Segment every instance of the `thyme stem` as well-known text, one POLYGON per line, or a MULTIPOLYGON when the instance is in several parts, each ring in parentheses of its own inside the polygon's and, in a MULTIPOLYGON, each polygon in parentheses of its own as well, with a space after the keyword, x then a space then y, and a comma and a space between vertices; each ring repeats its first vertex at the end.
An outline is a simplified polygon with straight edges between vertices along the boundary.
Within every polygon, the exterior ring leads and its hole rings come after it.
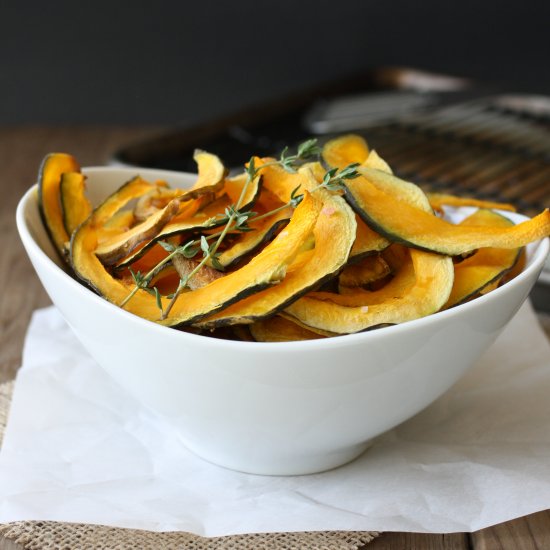
POLYGON ((168 316, 176 301, 183 291, 189 280, 205 265, 208 260, 214 256, 225 237, 238 214, 247 191, 250 184, 257 174, 252 158, 250 164, 251 169, 248 170, 248 174, 235 207, 232 211, 227 222, 214 245, 210 248, 201 261, 185 278, 181 280, 176 291, 170 301, 165 310, 161 312, 161 320, 164 320, 168 316))
POLYGON ((135 294, 141 289, 147 287, 150 281, 159 270, 171 260, 177 251, 171 253, 152 268, 143 278, 143 285, 136 284, 132 290, 119 305, 119 307, 124 307, 135 294))
MULTIPOLYGON (((159 306, 161 310, 161 320, 165 320, 190 279, 210 260, 215 257, 217 251, 230 230, 241 227, 239 217, 244 215, 246 220, 258 221, 281 211, 290 206, 296 207, 304 196, 297 193, 299 188, 294 189, 288 202, 266 213, 259 215, 251 212, 241 213, 240 209, 249 186, 262 169, 272 166, 279 166, 287 171, 295 173, 299 162, 318 156, 320 152, 315 139, 304 142, 298 146, 297 154, 288 155, 288 148, 284 149, 279 159, 268 161, 256 168, 254 158, 251 158, 246 169, 247 176, 236 205, 230 209, 225 225, 222 230, 207 236, 201 237, 206 241, 216 239, 215 243, 210 246, 205 244, 203 250, 203 258, 197 265, 185 278, 181 279, 177 289, 164 310, 159 306)), ((162 260, 144 276, 134 277, 136 284, 132 290, 119 305, 123 307, 131 300, 140 289, 147 288, 155 274, 177 254, 181 253, 182 249, 190 250, 200 242, 196 240, 192 240, 182 246, 177 246, 162 260)), ((345 180, 360 176, 356 169, 359 164, 352 164, 340 170, 334 168, 327 171, 323 180, 311 193, 323 188, 334 190, 340 189, 345 180)), ((197 252, 191 252, 191 257, 197 252)))

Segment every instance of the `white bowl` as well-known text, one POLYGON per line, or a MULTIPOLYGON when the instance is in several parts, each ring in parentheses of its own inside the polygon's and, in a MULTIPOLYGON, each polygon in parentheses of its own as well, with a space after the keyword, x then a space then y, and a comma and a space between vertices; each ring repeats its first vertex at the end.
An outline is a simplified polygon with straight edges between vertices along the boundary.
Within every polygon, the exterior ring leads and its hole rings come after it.
MULTIPOLYGON (((46 291, 93 358, 123 387, 174 425, 186 446, 204 459, 225 467, 250 473, 280 475, 313 473, 342 465, 363 453, 372 438, 410 418, 446 391, 488 348, 522 304, 536 280, 549 250, 548 239, 527 246, 528 263, 520 275, 499 289, 466 304, 418 320, 365 333, 313 341, 282 343, 256 343, 220 340, 181 332, 141 319, 104 300, 67 274, 61 267, 40 219, 35 185, 21 200, 17 212, 17 224, 23 244, 46 291)), ((137 172, 132 168, 90 168, 86 170, 91 201, 97 203, 137 172)), ((164 179, 183 187, 194 181, 191 175, 139 168, 139 173, 148 180, 164 179)), ((516 221, 524 218, 511 214, 516 221)))

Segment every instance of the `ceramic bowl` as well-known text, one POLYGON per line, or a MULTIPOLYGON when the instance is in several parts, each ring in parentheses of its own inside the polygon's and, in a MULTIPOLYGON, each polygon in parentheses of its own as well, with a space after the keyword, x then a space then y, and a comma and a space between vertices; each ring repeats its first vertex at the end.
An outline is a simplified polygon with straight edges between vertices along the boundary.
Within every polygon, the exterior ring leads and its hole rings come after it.
MULTIPOLYGON (((174 425, 186 446, 202 458, 228 468, 256 474, 286 475, 318 472, 344 464, 364 452, 371 439, 413 416, 445 392, 487 349, 526 299, 540 272, 549 249, 548 239, 527 246, 527 267, 512 282, 472 302, 415 321, 368 332, 322 340, 282 343, 256 343, 222 340, 181 332, 141 319, 109 303, 75 280, 61 268, 38 213, 36 185, 21 199, 17 212, 17 224, 23 244, 46 291, 89 353, 122 387, 174 425)), ((90 168, 86 170, 91 201, 96 203, 137 173, 135 168, 90 168)), ((195 179, 190 175, 140 168, 139 173, 148 180, 165 179, 174 185, 187 186, 195 179)))

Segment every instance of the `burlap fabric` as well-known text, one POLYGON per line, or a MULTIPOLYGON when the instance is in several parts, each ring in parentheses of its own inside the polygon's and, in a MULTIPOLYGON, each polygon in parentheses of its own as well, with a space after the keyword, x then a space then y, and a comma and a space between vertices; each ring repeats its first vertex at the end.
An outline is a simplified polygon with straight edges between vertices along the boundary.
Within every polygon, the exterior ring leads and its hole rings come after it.
MULTIPOLYGON (((379 533, 373 532, 319 532, 256 534, 210 538, 205 538, 182 532, 169 532, 163 533, 81 524, 74 524, 43 521, 26 521, 0 525, 0 535, 18 544, 23 548, 33 550, 178 550, 184 549, 195 550, 355 550, 374 539, 379 533)), ((5 429, 13 387, 13 383, 0 384, 0 444, 5 429)))

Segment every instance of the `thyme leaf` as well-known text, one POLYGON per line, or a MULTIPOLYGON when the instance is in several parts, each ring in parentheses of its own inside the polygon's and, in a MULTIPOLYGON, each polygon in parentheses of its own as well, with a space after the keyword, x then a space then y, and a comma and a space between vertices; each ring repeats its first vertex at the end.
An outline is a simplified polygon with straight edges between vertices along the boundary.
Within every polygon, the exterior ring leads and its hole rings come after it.
MULTIPOLYGON (((157 305, 161 312, 161 319, 165 319, 169 314, 175 302, 186 287, 190 279, 208 262, 216 269, 223 271, 218 250, 230 230, 245 232, 254 230, 249 225, 250 220, 259 220, 290 206, 296 208, 304 198, 299 185, 292 191, 288 202, 269 212, 259 215, 255 212, 240 210, 249 185, 258 176, 262 169, 268 166, 277 165, 291 173, 296 173, 301 165, 306 161, 319 158, 321 150, 316 139, 311 139, 299 144, 293 155, 287 146, 282 150, 278 159, 256 166, 255 157, 251 157, 245 168, 246 179, 236 204, 228 206, 223 214, 219 214, 208 220, 207 227, 214 223, 224 225, 220 231, 209 235, 202 235, 198 240, 194 239, 177 246, 166 241, 158 241, 159 245, 168 252, 167 256, 145 275, 129 270, 136 286, 119 306, 123 307, 140 288, 155 295, 157 305), (162 307, 162 300, 158 287, 148 288, 151 278, 178 253, 189 259, 194 258, 201 250, 203 256, 192 271, 180 280, 176 291, 166 297, 171 300, 164 311, 162 307), (207 241, 215 239, 212 245, 207 241)), ((331 191, 340 191, 346 182, 359 176, 358 163, 353 163, 340 170, 333 168, 327 171, 321 183, 312 192, 323 187, 331 191)))

